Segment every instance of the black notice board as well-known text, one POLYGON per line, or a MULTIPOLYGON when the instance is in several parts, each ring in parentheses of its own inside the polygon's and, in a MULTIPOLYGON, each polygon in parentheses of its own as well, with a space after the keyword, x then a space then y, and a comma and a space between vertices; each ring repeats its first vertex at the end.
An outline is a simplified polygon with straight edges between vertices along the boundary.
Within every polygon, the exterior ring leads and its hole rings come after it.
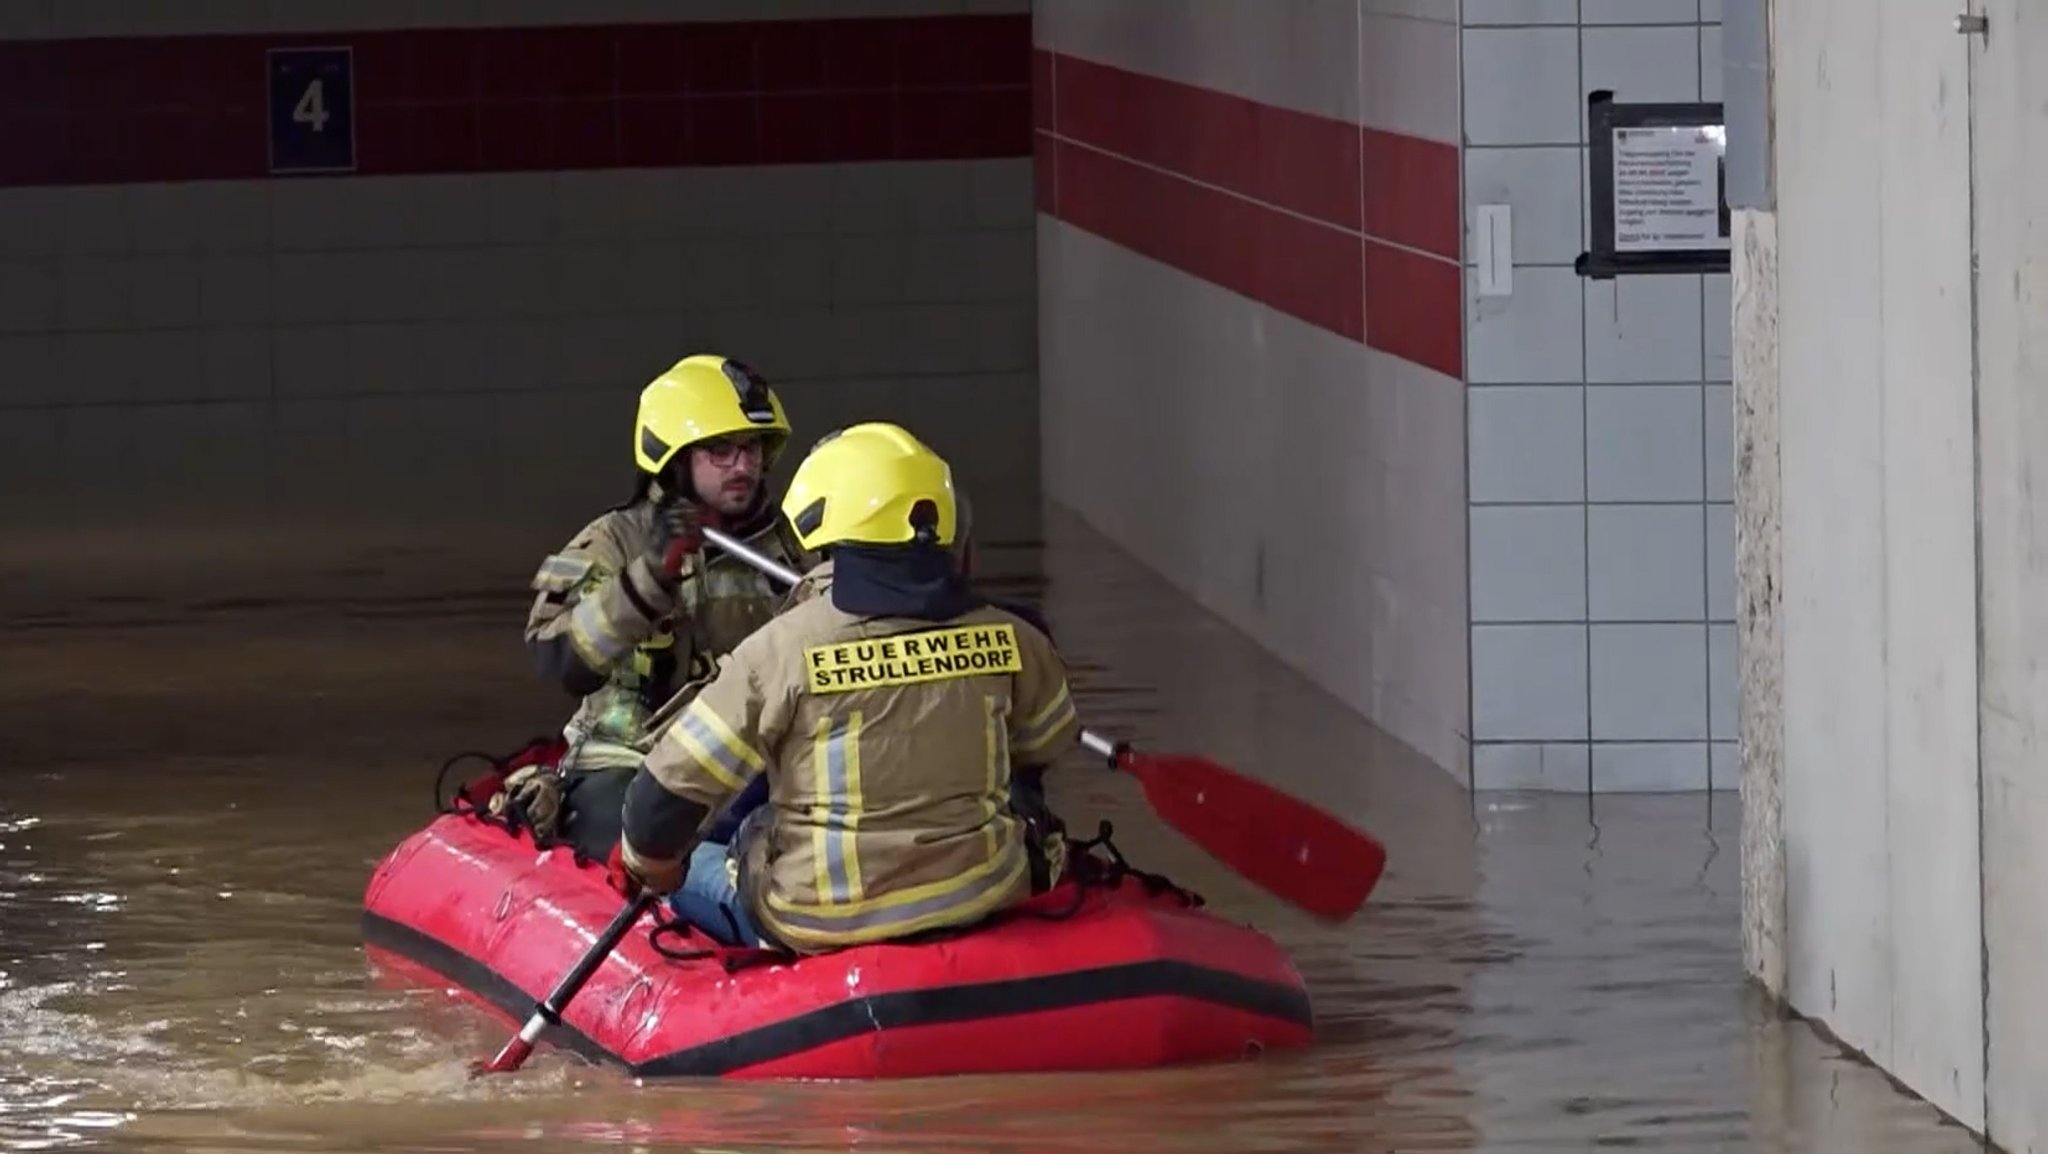
POLYGON ((1588 153, 1591 250, 1578 256, 1574 269, 1583 277, 1602 280, 1627 275, 1722 272, 1730 269, 1730 221, 1726 195, 1725 128, 1721 103, 1618 103, 1603 89, 1588 95, 1588 153))

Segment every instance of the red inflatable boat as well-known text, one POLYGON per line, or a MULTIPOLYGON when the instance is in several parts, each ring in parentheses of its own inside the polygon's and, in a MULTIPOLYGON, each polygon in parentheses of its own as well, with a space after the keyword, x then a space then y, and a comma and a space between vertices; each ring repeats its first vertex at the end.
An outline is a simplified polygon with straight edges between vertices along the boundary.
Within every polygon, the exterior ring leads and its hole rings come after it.
MULTIPOLYGON (((726 949, 665 916, 646 918, 592 977, 548 1038, 593 1059, 621 1063, 636 1075, 873 1079, 974 1073, 1122 1069, 1235 1059, 1309 1044, 1313 1017, 1303 982, 1287 955, 1269 937, 1202 911, 1199 897, 1128 867, 1106 842, 1106 828, 1084 885, 1069 883, 973 931, 927 941, 862 947, 808 958, 726 949)), ((376 869, 365 892, 364 932, 372 963, 405 981, 454 985, 516 1024, 575 963, 621 906, 599 863, 578 862, 568 846, 539 847, 529 835, 461 804, 403 842, 376 869)))

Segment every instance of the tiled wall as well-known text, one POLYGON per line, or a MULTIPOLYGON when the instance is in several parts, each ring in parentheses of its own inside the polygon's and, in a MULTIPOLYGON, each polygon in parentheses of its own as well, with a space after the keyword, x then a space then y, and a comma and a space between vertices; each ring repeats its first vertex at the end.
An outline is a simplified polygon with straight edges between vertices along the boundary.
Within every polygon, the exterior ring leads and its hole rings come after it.
POLYGON ((323 525, 340 521, 485 533, 509 518, 552 540, 621 495, 630 478, 629 427, 636 390, 681 355, 711 348, 747 357, 785 387, 801 437, 878 412, 910 420, 958 459, 980 510, 1035 516, 1036 333, 1029 167, 1029 34, 1024 2, 718 3, 227 3, 121 6, 0 0, 0 136, 38 142, 0 155, 0 523, 83 528, 165 520, 323 525), (353 49, 358 172, 273 178, 266 172, 265 49, 309 42, 353 49))
POLYGON ((1588 245, 1584 96, 1603 87, 1625 102, 1720 99, 1720 0, 1463 0, 1464 193, 1468 230, 1481 204, 1511 205, 1513 267, 1511 295, 1481 296, 1472 270, 1467 287, 1473 776, 1475 787, 1618 790, 1733 789, 1737 781, 1729 277, 1661 274, 1595 282, 1576 276, 1571 263, 1588 245))
POLYGON ((1050 493, 1317 683, 1461 778, 1467 773, 1464 439, 1457 180, 1457 0, 1040 0, 1035 9, 1041 354, 1046 438, 1043 474, 1050 493))

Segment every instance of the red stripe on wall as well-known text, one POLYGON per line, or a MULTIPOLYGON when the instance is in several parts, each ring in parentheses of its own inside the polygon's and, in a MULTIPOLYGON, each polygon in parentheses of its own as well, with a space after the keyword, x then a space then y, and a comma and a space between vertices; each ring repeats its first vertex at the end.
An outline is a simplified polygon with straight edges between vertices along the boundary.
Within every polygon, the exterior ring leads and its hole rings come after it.
POLYGON ((1023 157, 1031 150, 1031 47, 1027 15, 378 31, 279 36, 234 35, 0 43, 0 186, 262 178, 269 173, 268 49, 345 46, 352 49, 357 172, 377 175, 1023 157))
POLYGON ((1033 69, 1038 201, 1040 211, 1313 324, 1454 377, 1463 377, 1458 153, 1455 146, 1370 129, 1050 52, 1038 51, 1033 69))

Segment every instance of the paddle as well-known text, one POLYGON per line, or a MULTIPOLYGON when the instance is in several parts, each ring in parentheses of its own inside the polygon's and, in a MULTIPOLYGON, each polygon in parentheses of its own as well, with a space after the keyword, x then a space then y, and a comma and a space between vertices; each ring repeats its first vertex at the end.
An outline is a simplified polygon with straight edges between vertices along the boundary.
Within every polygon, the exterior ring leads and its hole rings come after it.
MULTIPOLYGON (((1383 872, 1387 854, 1379 841, 1302 801, 1205 758, 1187 754, 1151 755, 1087 729, 1082 732, 1082 745, 1105 758, 1110 768, 1132 774, 1140 783, 1149 806, 1168 824, 1244 877, 1286 901, 1328 920, 1347 919, 1366 900, 1383 872)), ((705 528, 705 539, 786 585, 796 585, 801 574, 717 529, 705 528)))
POLYGON ((543 1000, 539 1002, 523 1027, 489 1063, 471 1067, 470 1076, 517 1071, 522 1066, 548 1027, 560 1024, 562 1014, 570 1002, 649 908, 659 900, 658 895, 643 892, 623 906, 570 971, 543 1000))

